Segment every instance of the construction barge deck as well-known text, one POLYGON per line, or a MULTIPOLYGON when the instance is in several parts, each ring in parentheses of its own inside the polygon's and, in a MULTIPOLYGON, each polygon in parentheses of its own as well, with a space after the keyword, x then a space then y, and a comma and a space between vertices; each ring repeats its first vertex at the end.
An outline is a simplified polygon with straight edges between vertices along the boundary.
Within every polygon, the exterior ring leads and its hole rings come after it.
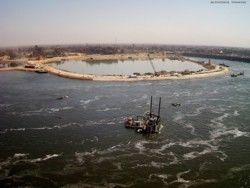
POLYGON ((149 134, 159 133, 161 124, 160 112, 161 110, 161 96, 159 99, 158 109, 158 113, 156 115, 152 110, 152 104, 153 98, 151 95, 150 104, 150 111, 141 116, 132 117, 128 117, 126 121, 125 122, 125 127, 127 128, 134 129, 137 131, 135 132, 149 134))

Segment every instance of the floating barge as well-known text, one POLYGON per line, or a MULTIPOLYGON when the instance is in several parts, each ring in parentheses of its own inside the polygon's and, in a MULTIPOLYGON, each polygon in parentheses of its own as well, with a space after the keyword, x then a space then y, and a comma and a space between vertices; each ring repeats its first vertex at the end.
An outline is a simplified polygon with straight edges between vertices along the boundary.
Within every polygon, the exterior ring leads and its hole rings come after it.
POLYGON ((132 117, 128 117, 125 122, 125 127, 128 128, 134 129, 139 133, 143 133, 150 134, 159 133, 160 127, 160 123, 161 119, 160 119, 161 101, 161 97, 159 98, 158 113, 156 114, 152 112, 152 102, 153 98, 151 95, 150 106, 150 111, 141 116, 132 117))
POLYGON ((231 66, 224 64, 226 63, 221 63, 218 65, 225 67, 229 67, 231 66))
POLYGON ((241 72, 237 73, 235 73, 231 74, 231 78, 232 77, 244 76, 244 71, 241 72))
POLYGON ((36 73, 43 74, 48 73, 48 71, 44 69, 39 69, 35 71, 36 73))

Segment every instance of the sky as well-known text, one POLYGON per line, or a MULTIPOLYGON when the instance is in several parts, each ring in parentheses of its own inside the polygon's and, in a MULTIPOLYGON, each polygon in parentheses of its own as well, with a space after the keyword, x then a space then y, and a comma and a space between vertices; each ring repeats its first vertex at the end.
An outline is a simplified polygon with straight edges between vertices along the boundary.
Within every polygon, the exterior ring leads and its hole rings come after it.
POLYGON ((210 0, 39 0, 0 0, 0 47, 13 46, 34 45, 55 44, 118 43, 129 43, 134 44, 138 43, 159 44, 211 45, 218 46, 250 47, 250 2, 247 0, 245 4, 212 4, 210 0))

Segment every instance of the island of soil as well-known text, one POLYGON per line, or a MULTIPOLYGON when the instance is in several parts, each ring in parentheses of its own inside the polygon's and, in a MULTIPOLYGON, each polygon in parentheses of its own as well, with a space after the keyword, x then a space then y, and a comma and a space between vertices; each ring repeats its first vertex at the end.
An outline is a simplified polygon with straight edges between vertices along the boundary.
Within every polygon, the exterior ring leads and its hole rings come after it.
POLYGON ((62 52, 58 50, 58 52, 54 49, 53 53, 49 56, 44 54, 41 47, 35 46, 31 54, 24 53, 24 57, 20 58, 11 58, 11 54, 0 56, 0 71, 27 71, 41 73, 48 73, 56 75, 62 77, 66 78, 83 80, 106 81, 130 81, 153 80, 176 79, 186 79, 199 78, 220 75, 226 74, 230 69, 225 65, 219 65, 215 64, 209 60, 208 62, 202 61, 193 60, 185 57, 179 54, 169 51, 160 51, 148 52, 142 50, 134 52, 122 52, 116 53, 112 52, 106 53, 96 53, 66 52, 62 52), (186 71, 172 71, 162 70, 158 72, 154 71, 141 74, 142 73, 135 72, 131 75, 99 75, 71 72, 58 69, 50 64, 57 62, 75 60, 91 62, 92 63, 109 61, 114 60, 118 61, 135 60, 146 60, 150 61, 154 59, 163 59, 177 60, 181 62, 187 61, 201 65, 204 68, 196 71, 184 70, 186 71))

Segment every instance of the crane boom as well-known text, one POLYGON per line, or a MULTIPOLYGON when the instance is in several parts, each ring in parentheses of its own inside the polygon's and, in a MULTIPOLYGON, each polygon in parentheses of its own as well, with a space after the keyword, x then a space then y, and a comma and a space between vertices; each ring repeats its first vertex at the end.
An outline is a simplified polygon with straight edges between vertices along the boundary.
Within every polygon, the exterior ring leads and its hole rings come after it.
POLYGON ((148 53, 148 55, 149 61, 151 65, 155 75, 157 75, 158 74, 152 61, 149 55, 148 53))

